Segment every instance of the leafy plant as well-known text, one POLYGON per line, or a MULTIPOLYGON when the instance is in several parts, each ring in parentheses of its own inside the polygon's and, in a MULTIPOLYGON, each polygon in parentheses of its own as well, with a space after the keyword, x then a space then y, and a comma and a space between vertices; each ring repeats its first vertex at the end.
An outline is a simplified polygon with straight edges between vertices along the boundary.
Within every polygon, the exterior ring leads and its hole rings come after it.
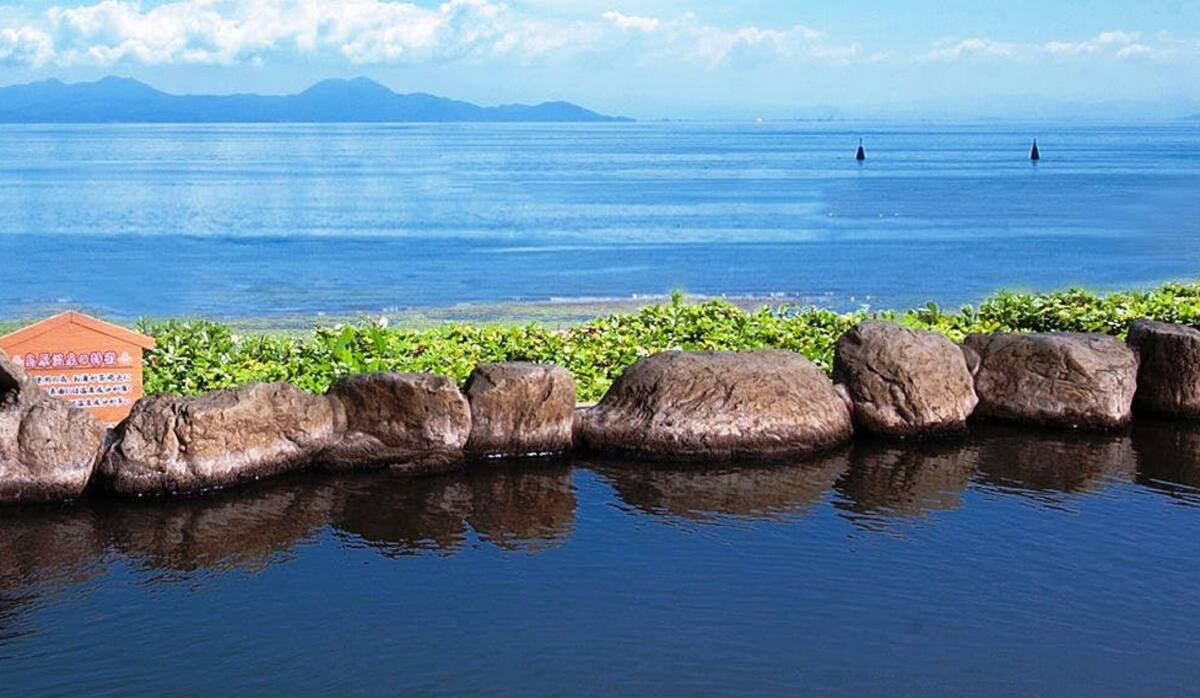
POLYGON ((839 313, 824 309, 789 305, 746 311, 720 299, 689 305, 676 293, 668 303, 647 306, 633 313, 611 314, 559 331, 535 324, 517 326, 452 324, 428 329, 387 328, 370 321, 315 329, 311 339, 263 335, 237 336, 225 325, 207 321, 139 322, 138 330, 156 337, 158 344, 145 358, 146 392, 195 394, 256 381, 287 381, 312 391, 323 391, 340 376, 369 371, 437 372, 462 382, 477 363, 501 361, 528 361, 559 364, 573 373, 581 401, 598 400, 621 371, 638 359, 662 350, 748 350, 771 347, 799 352, 829 371, 837 338, 857 322, 869 318, 889 319, 914 328, 934 330, 960 342, 970 332, 1023 331, 1088 331, 1123 336, 1132 320, 1145 317, 1200 327, 1200 284, 1169 284, 1153 290, 1098 295, 1080 288, 1045 294, 1002 292, 987 299, 977 308, 968 305, 950 312, 932 303, 914 310, 839 313))

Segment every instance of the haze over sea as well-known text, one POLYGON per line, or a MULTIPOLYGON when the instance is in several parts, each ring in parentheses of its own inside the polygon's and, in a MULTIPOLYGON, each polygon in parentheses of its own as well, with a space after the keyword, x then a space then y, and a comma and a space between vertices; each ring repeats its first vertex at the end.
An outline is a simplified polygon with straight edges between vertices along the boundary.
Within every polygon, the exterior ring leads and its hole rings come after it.
POLYGON ((1200 121, 1139 125, 1068 123, 945 125, 828 122, 567 124, 241 125, 20 125, 0 127, 0 297, 5 317, 27 317, 62 307, 82 307, 120 320, 144 316, 201 315, 222 318, 378 313, 397 308, 575 299, 620 299, 681 289, 697 294, 788 298, 842 309, 973 302, 998 288, 1132 287, 1197 276, 1200 254, 1196 193, 1200 188, 1200 121), (1025 158, 1035 136, 1045 158, 1035 167, 1025 158), (869 159, 859 166, 852 153, 862 135, 869 159))

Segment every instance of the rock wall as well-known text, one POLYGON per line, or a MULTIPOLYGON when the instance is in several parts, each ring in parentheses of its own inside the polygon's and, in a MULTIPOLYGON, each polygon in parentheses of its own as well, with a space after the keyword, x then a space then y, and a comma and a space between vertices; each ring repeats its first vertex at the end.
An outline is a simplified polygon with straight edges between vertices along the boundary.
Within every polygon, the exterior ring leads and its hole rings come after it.
MULTIPOLYGON (((256 384, 195 397, 155 396, 140 400, 128 418, 109 433, 85 412, 45 396, 23 371, 0 352, 0 504, 68 500, 81 497, 89 486, 123 495, 176 494, 219 488, 304 468, 428 472, 460 467, 470 461, 494 457, 516 458, 583 449, 651 460, 799 458, 841 446, 859 429, 886 438, 922 438, 965 429, 968 420, 994 419, 1043 427, 1109 429, 1128 424, 1135 409, 1185 418, 1200 417, 1200 331, 1146 320, 1133 324, 1127 344, 1107 335, 1060 333, 973 335, 960 347, 937 335, 872 320, 855 327, 838 342, 833 382, 800 354, 778 350, 743 352, 661 352, 631 365, 595 407, 577 409, 571 376, 562 368, 523 363, 481 365, 468 380, 464 395, 451 380, 437 375, 375 373, 347 377, 334 384, 325 395, 314 395, 286 384, 256 384)), ((895 445, 897 454, 917 446, 895 445)))

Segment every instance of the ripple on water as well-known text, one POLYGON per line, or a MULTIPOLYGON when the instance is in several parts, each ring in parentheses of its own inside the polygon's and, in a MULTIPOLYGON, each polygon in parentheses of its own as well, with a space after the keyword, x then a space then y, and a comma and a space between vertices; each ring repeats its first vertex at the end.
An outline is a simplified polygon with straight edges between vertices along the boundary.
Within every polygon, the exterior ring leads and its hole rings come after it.
POLYGON ((1120 695, 1142 688, 1131 677, 1151 676, 1159 692, 1181 692, 1200 679, 1186 653, 1200 638, 1189 619, 1200 613, 1200 602, 1187 592, 1200 554, 1200 425, 1141 420, 1129 430, 1100 434, 1037 431, 1010 426, 978 426, 962 437, 906 444, 867 440, 813 458, 769 463, 659 463, 593 456, 519 464, 487 462, 458 473, 416 478, 385 473, 300 474, 224 492, 178 499, 109 500, 96 497, 71 505, 0 510, 0 659, 8 684, 29 693, 87 689, 182 691, 224 688, 371 692, 381 686, 430 692, 551 692, 564 681, 587 692, 642 693, 669 688, 700 693, 778 693, 822 686, 833 692, 981 693, 997 686, 1120 695))

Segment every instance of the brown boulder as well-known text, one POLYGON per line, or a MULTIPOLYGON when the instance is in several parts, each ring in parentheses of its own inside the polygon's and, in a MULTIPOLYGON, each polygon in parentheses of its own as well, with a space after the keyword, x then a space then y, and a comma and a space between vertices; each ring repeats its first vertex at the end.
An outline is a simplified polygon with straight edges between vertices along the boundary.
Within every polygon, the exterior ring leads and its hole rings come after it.
POLYGON ((663 352, 640 360, 626 370, 596 406, 580 414, 577 436, 591 449, 673 458, 762 457, 802 454, 835 446, 850 438, 852 427, 849 409, 827 377, 814 364, 799 354, 776 349, 750 352, 663 352))
POLYGON ((471 410, 471 429, 465 450, 474 455, 516 456, 564 452, 572 447, 572 426, 576 397, 572 376, 561 367, 528 363, 497 363, 479 365, 469 376, 464 391, 471 410))
POLYGON ((977 374, 980 364, 980 357, 978 353, 970 347, 962 344, 960 347, 964 360, 970 374, 973 378, 977 374))
POLYGON ((107 487, 122 494, 156 494, 197 491, 275 475, 304 466, 314 454, 332 442, 338 434, 338 406, 325 397, 313 395, 285 383, 257 384, 214 392, 198 397, 160 395, 139 400, 126 420, 119 425, 99 467, 99 475, 107 487))
POLYGON ((7 356, 0 352, 0 503, 54 501, 75 498, 81 495, 89 482, 106 432, 105 427, 89 413, 45 395, 20 367, 8 361, 7 356))
POLYGON ((25 371, 19 363, 13 363, 5 352, 0 349, 0 399, 8 401, 32 401, 43 394, 37 384, 25 371))
POLYGON ((851 398, 856 424, 868 431, 887 436, 912 436, 963 429, 977 402, 971 373, 961 350, 945 336, 932 332, 909 329, 890 322, 868 321, 857 325, 842 336, 836 345, 834 367, 835 380, 845 385, 851 398))
POLYGON ((1193 418, 1200 417, 1200 331, 1187 326, 1140 319, 1131 325, 1127 340, 1140 357, 1135 405, 1139 409, 1149 412, 1193 418))
POLYGON ((965 344, 980 355, 979 368, 975 376, 975 389, 980 401, 975 414, 985 417, 1047 425, 1102 428, 1123 425, 1129 421, 1138 368, 1138 358, 1125 343, 1114 337, 1101 334, 1066 333, 969 335, 965 344))
POLYGON ((469 405, 453 381, 446 377, 430 374, 371 373, 351 376, 340 380, 331 387, 327 394, 339 402, 345 415, 345 431, 340 440, 320 455, 327 468, 338 470, 373 467, 389 467, 394 470, 425 471, 444 469, 462 462, 464 447, 470 432, 471 418, 469 405))

